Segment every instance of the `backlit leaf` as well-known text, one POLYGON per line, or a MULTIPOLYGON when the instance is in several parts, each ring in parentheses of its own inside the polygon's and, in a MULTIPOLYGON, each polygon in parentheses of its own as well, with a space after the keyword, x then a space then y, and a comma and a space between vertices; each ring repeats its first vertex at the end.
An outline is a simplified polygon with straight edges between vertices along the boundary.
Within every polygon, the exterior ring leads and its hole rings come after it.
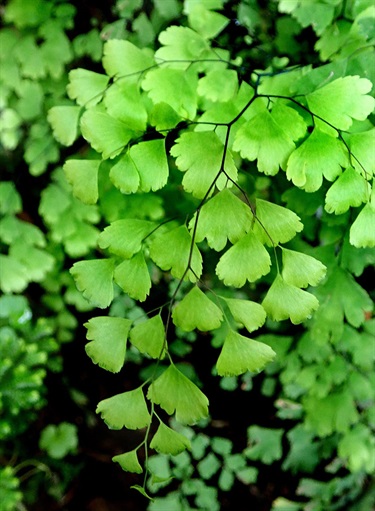
POLYGON ((350 231, 350 243, 354 246, 358 248, 375 247, 375 206, 369 202, 364 206, 351 226, 350 231))
MULTIPOLYGON (((212 183, 219 172, 221 168, 224 146, 214 131, 205 131, 203 132, 188 132, 184 133, 177 139, 176 143, 171 149, 171 155, 176 157, 176 165, 182 171, 186 171, 182 183, 185 190, 191 193, 198 198, 203 198, 210 188, 212 183)), ((227 151, 224 164, 224 170, 235 182, 237 178, 237 170, 232 157, 229 151, 227 151)), ((216 187, 219 189, 225 188, 227 180, 225 176, 221 176, 216 182, 216 187)))
POLYGON ((199 59, 209 48, 207 42, 198 34, 193 30, 187 27, 177 26, 170 26, 165 31, 161 32, 158 39, 163 46, 158 49, 155 54, 155 59, 157 62, 162 61, 181 61, 172 63, 172 65, 179 67, 186 68, 190 65, 189 61, 199 59))
POLYGON ((136 84, 130 83, 126 81, 116 81, 107 91, 103 101, 107 111, 111 116, 125 123, 130 128, 136 131, 142 131, 146 130, 147 118, 147 112, 140 93, 139 88, 136 84))
POLYGON ((163 322, 160 315, 156 315, 156 316, 134 326, 130 332, 130 341, 141 353, 145 353, 153 358, 163 358, 165 354, 164 350, 165 340, 165 330, 163 322))
POLYGON ((223 318, 223 314, 220 308, 207 297, 199 287, 194 286, 173 309, 172 316, 174 324, 185 331, 190 331, 196 329, 203 331, 207 331, 215 329, 220 327, 223 318))
POLYGON ((48 112, 47 119, 52 127, 54 136, 58 142, 66 146, 71 146, 77 137, 79 114, 80 116, 81 108, 77 106, 53 106, 48 112))
POLYGON ((113 281, 114 261, 111 259, 94 259, 96 260, 80 261, 75 263, 71 268, 70 272, 74 278, 78 289, 89 302, 96 307, 105 308, 109 306, 113 299, 113 281))
POLYGON ((170 415, 176 412, 176 420, 185 424, 192 424, 203 418, 207 417, 208 413, 208 398, 200 391, 198 387, 185 376, 172 364, 150 385, 147 396, 152 402, 161 406, 170 415))
POLYGON ((343 143, 338 139, 323 132, 315 128, 311 134, 291 155, 288 161, 286 169, 287 178, 292 181, 295 185, 310 193, 316 191, 321 187, 323 180, 323 175, 328 181, 333 181, 341 174, 342 170, 347 164, 348 160, 343 143))
POLYGON ((164 139, 156 139, 156 140, 141 142, 135 145, 130 148, 129 154, 140 177, 140 189, 144 192, 154 191, 160 189, 167 183, 169 172, 164 139))
POLYGON ((105 44, 103 50, 103 66, 106 72, 109 76, 118 78, 123 77, 127 77, 127 80, 137 82, 143 71, 155 65, 150 51, 140 49, 130 42, 125 40, 115 39, 110 39, 105 44))
POLYGON ((216 268, 216 273, 220 280, 226 285, 237 287, 241 287, 245 285, 246 281, 253 282, 270 272, 271 260, 269 254, 257 237, 251 231, 244 236, 221 256, 216 268))
POLYGON ((288 209, 278 205, 262 199, 256 199, 256 216, 258 220, 254 224, 254 232, 261 242, 269 246, 272 246, 272 241, 274 244, 281 243, 285 243, 293 238, 297 232, 301 232, 303 228, 303 224, 300 222, 300 218, 295 213, 288 209))
POLYGON ((110 171, 109 176, 112 182, 122 193, 127 194, 135 193, 139 189, 140 181, 140 176, 133 160, 130 155, 128 150, 113 166, 110 171))
POLYGON ((112 457, 112 461, 119 463, 119 464, 124 471, 135 473, 139 474, 143 472, 143 470, 138 460, 137 453, 137 449, 112 457))
POLYGON ((261 327, 264 323, 266 319, 266 313, 263 307, 259 304, 255 302, 247 300, 233 299, 226 298, 225 300, 233 317, 237 322, 241 324, 247 329, 249 333, 261 327))
POLYGON ((203 37, 209 39, 216 37, 226 26, 229 22, 229 19, 220 13, 208 9, 203 5, 196 2, 189 11, 188 17, 190 26, 203 37))
POLYGON ((328 213, 334 213, 337 215, 345 213, 350 207, 358 207, 364 202, 368 201, 370 194, 370 185, 358 172, 351 167, 348 167, 345 171, 332 185, 327 192, 325 202, 325 208, 328 213))
POLYGON ((155 224, 146 220, 134 219, 121 219, 111 223, 110 226, 106 227, 99 237, 98 243, 101 249, 109 249, 110 252, 121 257, 128 259, 141 250, 143 241, 151 232, 155 228, 155 224))
POLYGON ((102 153, 103 159, 113 158, 119 154, 133 137, 134 133, 126 124, 119 120, 112 117, 96 106, 86 111, 81 118, 81 130, 83 136, 97 152, 102 153))
POLYGON ((326 267, 318 260, 313 257, 306 254, 288 249, 282 247, 282 255, 283 265, 282 276, 285 282, 294 286, 305 288, 309 285, 316 286, 324 277, 326 273, 326 267))
MULTIPOLYGON (((312 112, 331 124, 337 129, 348 130, 352 124, 353 119, 360 120, 365 120, 369 114, 373 111, 375 104, 374 98, 368 95, 372 88, 372 84, 368 79, 357 76, 341 77, 314 91, 306 96, 307 102, 309 107, 312 112)), ((317 120, 317 124, 322 131, 327 131, 327 124, 321 121, 317 120)))
POLYGON ((214 70, 207 73, 206 76, 202 77, 199 81, 197 90, 199 95, 213 101, 225 102, 231 100, 237 92, 238 84, 237 72, 233 70, 227 70, 224 69, 220 70, 214 70))
POLYGON ((268 345, 248 338, 232 330, 230 330, 226 337, 219 357, 216 365, 219 376, 230 376, 239 375, 248 371, 256 373, 264 369, 265 365, 273 360, 276 354, 268 345))
POLYGON ((70 98, 76 100, 77 104, 82 106, 91 107, 100 102, 108 84, 109 80, 108 76, 84 69, 79 68, 69 71, 69 82, 67 86, 67 91, 70 98))
POLYGON ((85 347, 87 353, 94 363, 106 370, 116 373, 120 371, 124 363, 125 359, 127 340, 132 321, 127 319, 116 317, 96 317, 91 319, 84 325, 87 329, 87 339, 91 341, 85 347))
POLYGON ((72 186, 74 196, 86 204, 95 204, 98 199, 98 173, 100 164, 100 160, 83 160, 71 159, 66 161, 63 167, 65 175, 68 181, 72 186))
POLYGON ((138 429, 146 427, 150 422, 151 418, 147 408, 144 395, 141 387, 137 388, 137 389, 119 394, 103 400, 99 402, 96 409, 96 413, 100 414, 102 418, 109 428, 118 430, 124 427, 128 429, 138 429))
POLYGON ((149 293, 151 286, 151 280, 150 276, 143 252, 141 250, 130 259, 125 260, 116 267, 114 273, 114 280, 122 289, 126 293, 132 298, 141 301, 145 301, 149 293))
POLYGON ((150 243, 150 257, 162 270, 166 271, 170 270, 172 275, 176 278, 180 279, 184 276, 192 282, 196 281, 197 277, 199 278, 202 272, 202 257, 197 247, 194 245, 192 256, 190 263, 190 270, 186 272, 188 268, 190 249, 192 241, 191 236, 185 225, 182 225, 162 234, 156 233, 155 237, 150 243))
POLYGON ((158 429, 152 439, 150 445, 151 448, 156 450, 159 453, 176 455, 182 452, 186 449, 191 449, 190 441, 183 435, 175 431, 167 426, 162 422, 160 422, 158 429))
POLYGON ((262 304, 270 318, 276 321, 290 319, 293 324, 298 324, 310 317, 313 312, 318 308, 319 303, 315 296, 284 281, 280 275, 277 275, 273 283, 267 293, 262 304))
MULTIPOLYGON (((243 236, 250 230, 253 216, 250 207, 234 195, 229 189, 225 188, 202 206, 196 230, 196 241, 199 242, 206 238, 209 246, 215 250, 220 251, 225 247, 228 239, 233 243, 237 242, 243 236)), ((190 229, 193 229, 196 219, 196 215, 189 224, 190 229)))
POLYGON ((277 103, 270 113, 266 108, 257 114, 238 129, 233 146, 233 149, 240 152, 241 156, 251 161, 258 159, 258 170, 268 175, 276 175, 280 167, 285 169, 288 158, 295 148, 294 141, 302 137, 306 130, 306 126, 301 116, 293 109, 278 103, 277 103), (266 139, 267 143, 263 143, 266 139))

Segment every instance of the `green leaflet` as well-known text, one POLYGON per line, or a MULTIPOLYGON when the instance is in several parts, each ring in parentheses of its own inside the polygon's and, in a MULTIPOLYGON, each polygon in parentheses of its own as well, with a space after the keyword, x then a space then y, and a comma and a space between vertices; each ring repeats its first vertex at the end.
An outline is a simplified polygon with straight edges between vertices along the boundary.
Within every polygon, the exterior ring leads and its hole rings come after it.
POLYGON ((147 111, 137 84, 129 83, 126 81, 118 81, 109 87, 104 97, 104 104, 109 115, 123 122, 131 129, 135 131, 145 131, 147 124, 147 111))
POLYGON ((375 174, 375 160, 373 150, 374 145, 375 147, 375 128, 363 132, 350 134, 346 139, 349 145, 349 147, 354 157, 351 160, 351 164, 358 172, 363 173, 366 178, 368 179, 375 174))
POLYGON ((305 288, 309 286, 317 286, 324 277, 326 273, 326 266, 324 265, 318 260, 313 257, 306 254, 281 247, 282 249, 282 256, 283 264, 282 277, 285 282, 294 286, 305 288))
POLYGON ((113 158, 123 151, 124 148, 134 135, 133 131, 123 122, 109 115, 103 111, 101 107, 93 107, 85 112, 81 118, 80 124, 83 137, 86 139, 97 152, 102 153, 103 159, 113 158))
POLYGON ((104 69, 109 76, 117 78, 126 77, 127 81, 137 82, 144 71, 153 66, 154 65, 154 61, 149 50, 145 49, 144 50, 140 49, 128 41, 116 39, 111 39, 105 43, 103 50, 103 59, 102 61, 104 69))
POLYGON ((315 296, 285 282, 281 276, 277 275, 274 281, 263 300, 262 304, 268 315, 275 321, 290 319, 293 324, 299 324, 311 316, 312 312, 318 308, 319 303, 315 296))
POLYGON ((72 159, 66 161, 63 167, 67 180, 72 186, 74 196, 86 204, 95 204, 98 199, 98 174, 101 161, 99 160, 84 160, 72 159))
POLYGON ((109 80, 108 76, 84 69, 78 68, 69 72, 69 82, 67 86, 67 91, 70 98, 75 100, 81 106, 91 107, 100 102, 108 84, 109 80))
POLYGON ((137 219, 121 219, 111 223, 100 235, 98 241, 99 247, 103 249, 109 249, 110 252, 123 258, 128 259, 141 250, 143 241, 152 231, 155 227, 155 223, 149 221, 137 219))
POLYGON ((233 146, 234 150, 240 152, 241 156, 251 161, 258 159, 258 170, 268 175, 276 175, 280 167, 285 169, 288 158, 295 148, 294 141, 302 137, 306 131, 306 125, 302 118, 295 110, 280 103, 277 103, 270 113, 264 105, 264 110, 257 114, 239 128, 236 135, 233 146))
POLYGON ((148 411, 143 392, 141 387, 137 388, 137 389, 119 394, 103 400, 99 402, 96 409, 96 413, 98 413, 110 429, 121 429, 124 427, 128 429, 138 429, 146 427, 151 422, 151 417, 148 411))
POLYGON ((229 19, 221 14, 207 9, 204 5, 198 4, 194 4, 188 14, 189 25, 204 38, 209 39, 213 38, 221 32, 229 22, 229 19))
POLYGON ((269 464, 281 458, 282 454, 282 438, 284 431, 283 429, 276 429, 266 428, 254 425, 249 427, 247 432, 248 436, 249 446, 245 451, 245 457, 254 460, 261 460, 262 463, 269 464))
POLYGON ((185 71, 179 69, 159 68, 148 72, 142 83, 142 87, 148 94, 154 104, 163 103, 167 104, 174 109, 176 113, 184 119, 188 118, 192 120, 195 118, 197 107, 197 97, 196 88, 197 78, 195 72, 190 70, 185 71))
POLYGON ((148 269, 143 252, 141 250, 130 259, 125 260, 116 267, 114 273, 114 280, 122 289, 126 293, 132 298, 141 301, 145 301, 151 288, 151 280, 148 269))
POLYGON ((143 470, 138 460, 137 454, 137 450, 136 449, 119 455, 114 456, 111 460, 118 463, 124 471, 135 473, 139 474, 143 472, 143 470))
POLYGON ((11 257, 7 255, 0 254, 0 288, 4 293, 21 292, 27 287, 29 281, 26 267, 22 263, 11 257))
POLYGON ((203 57, 204 53, 209 51, 209 46, 203 38, 193 30, 187 27, 177 26, 170 26, 165 31, 161 32, 158 38, 160 43, 164 45, 155 52, 155 59, 157 62, 172 61, 169 65, 183 69, 187 69, 190 65, 189 61, 193 61, 203 57))
POLYGON ((91 319, 84 325, 87 329, 87 339, 91 341, 85 347, 87 353, 94 363, 106 370, 115 373, 119 372, 124 364, 126 351, 127 338, 132 322, 131 320, 115 317, 96 317, 91 319))
POLYGON ((191 331, 195 329, 203 331, 209 331, 220 327, 223 318, 223 314, 219 307, 215 304, 195 285, 173 309, 172 316, 174 324, 185 331, 191 331))
MULTIPOLYGON (((233 194, 227 187, 204 204, 200 212, 196 229, 196 241, 201 242, 206 237, 209 246, 217 251, 221 251, 225 246, 228 239, 234 244, 249 231, 251 227, 253 216, 250 207, 233 194)), ((189 228, 193 231, 197 216, 197 212, 189 224, 189 228)))
POLYGON ((96 307, 105 308, 109 306, 113 299, 113 283, 114 261, 111 259, 95 259, 97 260, 80 261, 74 264, 70 270, 70 272, 74 278, 78 289, 89 302, 96 307))
POLYGON ((172 364, 150 385, 147 396, 152 402, 161 406, 170 415, 176 412, 176 420, 184 424, 192 424, 203 418, 207 417, 208 413, 208 399, 198 388, 198 387, 185 376, 172 364))
POLYGON ((345 171, 332 185, 327 192, 325 202, 325 208, 328 213, 334 213, 337 215, 345 213, 350 207, 358 207, 364 202, 368 201, 370 194, 370 185, 356 170, 349 166, 345 171))
POLYGON ((169 170, 165 148, 165 141, 161 139, 151 141, 141 142, 132 146, 128 152, 113 166, 110 172, 110 177, 113 183, 124 193, 135 193, 138 189, 144 192, 155 191, 165 186, 168 180, 169 170))
POLYGON ((199 81, 197 91, 200 96, 212 101, 224 102, 229 101, 236 95, 238 88, 238 81, 237 72, 233 70, 228 70, 224 69, 220 70, 219 69, 210 71, 203 77, 199 81))
POLYGON ((329 181, 333 181, 342 173, 342 167, 346 167, 348 163, 348 157, 343 144, 341 140, 327 134, 316 128, 309 136, 291 155, 287 163, 286 172, 287 178, 292 181, 295 185, 303 189, 307 192, 315 192, 322 186, 323 176, 329 181))
POLYGON ((183 435, 175 431, 167 426, 162 422, 160 422, 158 429, 152 439, 150 445, 150 447, 160 453, 176 455, 182 452, 186 449, 191 449, 190 441, 183 435))
POLYGON ((350 243, 354 246, 358 248, 375 247, 375 206, 370 202, 363 207, 356 219, 351 226, 350 231, 350 243))
POLYGON ((202 257, 197 247, 194 244, 190 265, 189 272, 188 268, 190 249, 192 241, 191 236, 185 225, 182 225, 162 234, 156 233, 154 238, 150 243, 150 257, 162 270, 166 271, 170 270, 173 277, 180 279, 183 277, 193 282, 199 278, 202 272, 202 257))
MULTIPOLYGON (((237 169, 233 161, 231 153, 227 151, 224 164, 222 169, 222 162, 224 150, 224 146, 214 131, 205 131, 203 132, 188 132, 184 133, 177 139, 176 144, 172 147, 170 152, 176 159, 176 165, 180 170, 185 172, 182 182, 184 189, 195 197, 203 199, 210 189, 213 182, 218 175, 220 170, 224 170, 229 177, 235 181, 237 180, 237 169)), ((218 189, 223 189, 226 185, 227 178, 223 175, 216 180, 215 184, 218 189)))
POLYGON ((256 373, 261 371, 268 362, 272 361, 276 354, 268 345, 245 337, 234 331, 230 330, 225 339, 224 344, 216 365, 219 376, 232 376, 241 374, 250 371, 256 373))
MULTIPOLYGON (((366 94, 371 91, 372 86, 371 82, 365 78, 361 78, 358 76, 347 76, 341 77, 314 91, 306 96, 307 103, 312 113, 323 119, 338 129, 343 130, 348 130, 352 124, 353 119, 360 120, 365 120, 373 110, 375 105, 375 99, 366 94)), ((334 133, 331 127, 319 119, 315 119, 316 125, 323 131, 330 133, 334 133)))
POLYGON ((130 341, 141 353, 145 353, 151 357, 157 359, 162 359, 165 355, 165 330, 163 322, 160 315, 156 315, 156 316, 134 326, 130 332, 130 341))
POLYGON ((223 281, 225 285, 239 288, 245 285, 246 281, 253 282, 270 272, 271 260, 269 254, 257 237, 250 231, 222 255, 216 267, 216 273, 219 279, 223 281))
POLYGON ((366 470, 367 473, 373 473, 375 469, 375 458, 374 454, 375 448, 375 439, 370 429, 363 424, 355 424, 353 429, 347 432, 339 442, 338 447, 338 453, 340 457, 346 459, 349 469, 353 472, 357 472, 361 470, 366 470))
POLYGON ((260 199, 256 199, 256 217, 258 221, 255 221, 253 229, 254 232, 261 242, 269 246, 279 243, 285 243, 293 238, 297 232, 301 232, 303 228, 303 224, 300 222, 300 218, 293 212, 288 209, 273 203, 260 199))
POLYGON ((66 146, 71 146, 77 137, 78 131, 78 122, 81 108, 77 106, 53 106, 48 112, 47 119, 52 127, 54 136, 58 142, 66 146))
POLYGON ((231 313, 236 321, 241 324, 247 329, 249 333, 261 327, 264 323, 266 319, 266 313, 263 307, 259 304, 255 302, 247 300, 225 298, 225 301, 228 306, 231 313))

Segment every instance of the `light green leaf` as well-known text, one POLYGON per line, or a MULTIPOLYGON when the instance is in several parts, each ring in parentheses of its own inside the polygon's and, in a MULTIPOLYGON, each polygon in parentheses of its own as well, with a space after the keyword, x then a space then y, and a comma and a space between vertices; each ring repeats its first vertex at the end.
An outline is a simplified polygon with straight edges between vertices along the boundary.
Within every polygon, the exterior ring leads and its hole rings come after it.
POLYGON ((66 161, 63 167, 65 175, 68 181, 72 186, 74 196, 86 204, 95 204, 98 199, 98 174, 101 161, 99 160, 84 160, 72 159, 66 161))
POLYGON ((375 206, 369 202, 362 209, 353 223, 350 229, 350 243, 354 246, 358 248, 375 247, 375 206))
POLYGON ((214 453, 210 452, 207 456, 202 459, 197 465, 197 469, 200 476, 204 479, 208 480, 218 471, 222 464, 220 462, 218 458, 214 453))
POLYGON ((87 339, 91 341, 85 345, 86 352, 93 362, 104 369, 114 373, 119 372, 123 366, 125 360, 127 340, 132 321, 127 319, 116 317, 109 317, 103 316, 90 319, 84 326, 87 328, 87 339))
POLYGON ((19 213, 22 209, 22 203, 21 198, 15 187, 14 183, 11 181, 4 181, 0 183, 0 213, 5 214, 14 214, 19 213))
POLYGON ((126 81, 117 81, 107 91, 104 98, 104 104, 109 115, 125 123, 130 129, 137 131, 145 131, 147 123, 147 111, 143 101, 137 84, 129 83, 126 81))
POLYGON ((194 244, 189 271, 186 271, 188 268, 190 249, 192 242, 191 236, 185 225, 182 225, 162 234, 156 233, 155 237, 150 243, 150 257, 162 270, 166 271, 170 270, 173 277, 181 279, 183 276, 194 283, 200 276, 202 272, 202 257, 197 247, 194 244))
POLYGON ((130 332, 130 341, 141 353, 145 353, 153 358, 160 359, 164 358, 165 354, 164 345, 165 347, 165 330, 163 322, 160 315, 157 315, 152 318, 145 321, 134 326, 130 332))
POLYGON ((227 25, 229 23, 229 19, 221 14, 207 9, 204 5, 196 3, 189 11, 188 15, 189 25, 204 38, 209 39, 216 37, 227 25))
POLYGON ((144 192, 155 191, 162 188, 167 183, 169 172, 168 164, 165 147, 165 139, 157 139, 151 141, 141 142, 131 147, 129 153, 131 159, 140 177, 140 189, 144 192))
POLYGON ((109 306, 113 299, 113 281, 114 261, 111 259, 94 259, 96 260, 80 261, 74 264, 70 270, 70 272, 74 278, 78 289, 89 302, 96 307, 105 308, 109 306))
POLYGON ((115 39, 111 39, 106 42, 103 49, 103 67, 108 75, 115 78, 126 77, 128 82, 129 81, 137 82, 143 72, 154 65, 154 61, 149 50, 145 49, 144 50, 140 49, 130 42, 125 40, 115 39))
POLYGON ((354 157, 350 160, 353 166, 360 173, 364 172, 367 178, 375 174, 375 161, 373 148, 375 147, 375 128, 370 129, 372 130, 350 134, 347 140, 350 149, 354 157))
POLYGON ((171 65, 184 69, 188 68, 190 66, 190 62, 201 58, 204 53, 210 49, 206 41, 198 34, 193 30, 187 27, 177 26, 170 26, 165 31, 161 32, 158 38, 160 43, 164 45, 155 52, 155 59, 157 62, 164 61, 180 61, 178 62, 172 62, 171 65))
POLYGON ((288 158, 295 148, 294 141, 302 137, 306 131, 306 125, 301 116, 294 110, 278 102, 270 113, 264 105, 264 110, 257 114, 239 128, 236 134, 233 149, 240 152, 241 156, 251 161, 258 159, 258 170, 268 175, 276 175, 280 167, 285 169, 288 158), (267 140, 266 144, 263 142, 267 140))
POLYGON ((155 228, 155 224, 149 221, 131 218, 133 219, 123 219, 114 221, 100 234, 98 242, 100 248, 104 249, 108 248, 110 252, 123 258, 128 259, 141 250, 143 241, 151 232, 155 228))
POLYGON ((48 112, 47 118, 52 128, 55 139, 63 145, 68 146, 72 145, 77 137, 78 127, 78 122, 81 109, 79 106, 53 106, 48 112))
POLYGON ((27 269, 22 263, 18 261, 14 258, 4 254, 0 254, 0 288, 4 293, 21 292, 26 288, 29 281, 27 269))
POLYGON ((203 418, 207 417, 208 413, 208 399, 198 388, 198 387, 185 376, 172 364, 150 385, 147 396, 154 403, 159 405, 170 415, 176 412, 176 420, 185 424, 192 424, 203 418))
POLYGON ((328 181, 333 181, 342 173, 342 167, 346 166, 348 162, 348 158, 342 141, 321 131, 316 128, 309 136, 291 155, 288 161, 286 170, 287 178, 292 181, 295 185, 303 189, 307 192, 315 192, 321 187, 323 180, 323 175, 328 181))
POLYGON ((215 304, 195 285, 173 309, 172 316, 174 324, 185 331, 191 331, 195 329, 202 331, 207 331, 219 328, 223 319, 223 314, 219 307, 215 304))
POLYGON ((236 71, 223 69, 221 70, 216 69, 211 71, 210 71, 203 77, 199 81, 197 91, 199 95, 211 101, 224 102, 229 101, 236 95, 238 87, 238 79, 236 71))
MULTIPOLYGON (((352 124, 353 119, 364 121, 373 110, 375 105, 375 99, 367 94, 372 90, 372 83, 368 79, 357 76, 347 76, 341 77, 314 91, 306 96, 307 102, 312 113, 320 117, 338 129, 343 130, 348 130, 352 124)), ((319 119, 315 119, 317 125, 321 130, 330 132, 332 129, 319 119)))
POLYGON ((350 166, 332 185, 327 192, 325 202, 325 210, 329 213, 334 213, 337 215, 345 213, 350 207, 358 207, 364 202, 368 201, 370 194, 370 184, 355 170, 350 166))
POLYGON ((177 69, 171 69, 163 67, 149 71, 142 83, 142 87, 148 94, 154 104, 165 103, 172 107, 179 116, 193 120, 195 118, 197 107, 197 95, 196 91, 197 79, 196 75, 191 72, 177 69))
POLYGON ((272 240, 274 244, 281 243, 285 243, 293 238, 297 232, 301 232, 303 228, 303 224, 300 222, 300 218, 295 213, 288 209, 273 203, 260 199, 256 199, 256 216, 258 221, 255 221, 253 230, 254 232, 261 242, 269 246, 272 246, 272 240))
POLYGON ((132 298, 141 301, 145 301, 151 288, 151 280, 148 269, 143 252, 141 251, 128 260, 125 260, 117 266, 114 272, 114 279, 124 292, 128 294, 132 298))
POLYGON ((237 322, 241 324, 247 329, 249 333, 261 327, 264 323, 266 319, 266 313, 263 307, 259 304, 255 302, 247 300, 235 299, 231 299, 225 298, 225 300, 233 317, 237 322))
POLYGON ((268 345, 245 337, 231 329, 225 339, 224 344, 216 365, 219 376, 229 376, 238 375, 249 371, 257 373, 263 369, 267 363, 272 361, 276 354, 268 345))
POLYGON ((138 429, 146 427, 151 422, 151 417, 148 411, 143 392, 141 387, 137 388, 137 389, 119 394, 103 400, 99 402, 96 409, 96 413, 100 414, 102 418, 109 428, 118 430, 124 427, 128 429, 138 429))
POLYGON ((135 473, 139 474, 143 472, 143 470, 138 460, 137 454, 137 450, 136 449, 119 455, 114 456, 111 460, 118 463, 124 471, 135 473))
POLYGON ((375 469, 375 440, 373 435, 369 429, 365 424, 355 424, 353 429, 346 433, 339 442, 338 447, 338 453, 341 458, 347 459, 347 464, 351 472, 358 472, 365 469, 368 474, 373 473, 375 469))
POLYGON ((277 275, 265 297, 262 304, 270 318, 276 321, 290 319, 293 324, 298 324, 309 318, 318 307, 319 303, 315 296, 307 292, 285 282, 281 276, 277 275))
POLYGON ((78 444, 77 426, 66 422, 63 422, 57 425, 50 424, 42 430, 39 442, 39 447, 47 452, 50 457, 54 459, 63 459, 67 454, 76 452, 78 444))
POLYGON ((228 286, 241 287, 248 281, 253 282, 270 272, 271 260, 269 254, 263 245, 253 233, 254 232, 250 232, 243 237, 239 241, 223 254, 218 263, 216 269, 216 273, 220 280, 223 280, 224 284, 228 286))
POLYGON ((97 152, 102 153, 103 159, 113 158, 119 154, 133 137, 134 133, 127 125, 104 112, 97 106, 86 111, 81 118, 81 130, 83 136, 97 152))
POLYGON ((70 98, 76 100, 77 104, 82 106, 91 107, 100 102, 108 84, 109 80, 108 76, 84 69, 80 68, 69 71, 69 82, 67 86, 67 91, 70 98))
POLYGON ((130 155, 128 150, 117 162, 110 170, 109 176, 113 184, 124 194, 130 194, 135 193, 139 189, 140 181, 140 176, 136 167, 130 155))
POLYGON ((326 266, 324 265, 318 260, 313 257, 306 254, 281 247, 283 264, 282 277, 286 283, 299 287, 305 288, 309 285, 313 286, 317 286, 324 277, 326 273, 326 266))
MULTIPOLYGON (((182 171, 186 171, 182 183, 185 190, 198 198, 203 198, 211 187, 211 185, 221 168, 224 150, 224 146, 214 131, 204 131, 202 132, 188 132, 184 133, 177 139, 176 143, 171 149, 171 155, 176 158, 176 166, 182 171)), ((228 176, 235 181, 237 180, 237 169, 234 163, 230 151, 227 151, 224 164, 224 169, 228 176)), ((218 189, 223 189, 227 184, 227 178, 223 175, 217 180, 215 184, 218 189)))
POLYGON ((182 452, 186 449, 191 449, 190 441, 183 435, 175 431, 167 426, 162 422, 160 422, 158 429, 151 441, 150 446, 151 448, 156 450, 159 453, 167 454, 176 455, 182 452))
POLYGON ((161 102, 154 105, 149 114, 149 121, 151 125, 155 127, 157 131, 164 132, 164 130, 170 130, 177 126, 182 119, 170 105, 163 102, 161 102))
MULTIPOLYGON (((228 238, 234 244, 249 231, 251 227, 253 216, 250 207, 233 194, 229 189, 225 188, 202 206, 196 230, 196 241, 199 242, 206 238, 209 246, 218 252, 225 247, 228 238)), ((189 224, 189 228, 193 231, 196 220, 196 214, 189 224)))

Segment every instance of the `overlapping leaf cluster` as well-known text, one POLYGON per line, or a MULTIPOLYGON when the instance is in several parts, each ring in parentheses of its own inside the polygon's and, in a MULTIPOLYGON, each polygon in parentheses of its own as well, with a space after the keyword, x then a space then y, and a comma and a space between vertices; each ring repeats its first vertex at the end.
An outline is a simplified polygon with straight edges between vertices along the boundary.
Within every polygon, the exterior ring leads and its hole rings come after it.
MULTIPOLYGON (((80 132, 95 152, 66 161, 63 169, 76 197, 91 207, 102 200, 108 209, 111 196, 125 207, 107 215, 111 224, 100 233, 97 244, 105 256, 75 263, 71 271, 77 285, 91 305, 105 309, 112 303, 117 289, 143 303, 152 291, 153 275, 161 270, 177 281, 170 302, 139 323, 123 317, 98 315, 87 322, 87 353, 95 363, 112 372, 119 372, 125 363, 128 341, 165 370, 138 388, 99 402, 98 411, 111 428, 146 429, 146 439, 135 450, 114 457, 126 471, 142 472, 136 453, 148 440, 152 418, 160 422, 150 446, 159 452, 177 454, 190 444, 157 416, 157 405, 183 423, 191 424, 208 415, 208 397, 175 365, 168 348, 174 326, 185 332, 223 330, 223 343, 216 367, 219 376, 228 376, 261 371, 276 355, 268 343, 242 335, 260 329, 266 320, 304 323, 322 305, 310 334, 316 336, 319 328, 341 337, 343 331, 338 321, 331 319, 331 312, 340 303, 349 323, 357 328, 365 322, 365 315, 348 309, 346 295, 357 291, 364 303, 363 310, 370 314, 373 305, 356 286, 350 270, 337 263, 335 254, 326 262, 324 255, 312 254, 304 244, 313 238, 321 214, 325 217, 319 240, 335 250, 349 228, 348 250, 371 250, 375 245, 375 213, 370 142, 375 132, 368 118, 374 107, 371 81, 364 76, 362 56, 348 60, 349 71, 340 61, 315 69, 310 67, 285 69, 283 73, 247 70, 246 78, 228 51, 210 44, 229 21, 217 11, 224 3, 184 2, 189 26, 171 26, 159 33, 157 51, 137 46, 128 40, 112 38, 104 46, 102 74, 81 68, 70 71, 67 92, 76 105, 52 107, 48 117, 57 138, 69 146, 80 132), (170 219, 160 225, 159 216, 124 204, 149 204, 163 193, 164 186, 176 183, 188 204, 187 217, 170 219), (259 281, 268 284, 258 303, 248 299, 245 292, 259 281), (293 184, 282 196, 288 207, 281 205, 271 186, 283 179, 293 184), (257 186, 263 174, 270 184, 268 195, 262 197, 257 186), (244 290, 230 298, 221 290, 226 287, 244 290), (327 265, 330 269, 322 287, 314 294, 309 288, 324 280, 327 265), (211 277, 207 277, 208 264, 214 265, 211 277), (348 223, 349 214, 358 216, 348 223)), ((304 27, 308 9, 297 1, 288 8, 304 27)), ((323 14, 314 25, 321 32, 330 24, 322 25, 323 14)), ((321 10, 327 10, 327 2, 320 3, 321 10)), ((281 12, 287 5, 280 1, 281 12)))

